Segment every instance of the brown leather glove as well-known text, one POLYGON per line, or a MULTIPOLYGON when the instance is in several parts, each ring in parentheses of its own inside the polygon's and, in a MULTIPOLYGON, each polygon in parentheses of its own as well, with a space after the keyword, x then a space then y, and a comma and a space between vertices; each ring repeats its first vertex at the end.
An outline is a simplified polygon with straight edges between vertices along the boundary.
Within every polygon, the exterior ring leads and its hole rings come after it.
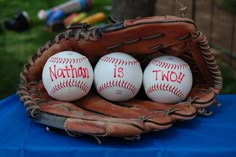
POLYGON ((73 136, 84 134, 91 135, 95 137, 104 136, 111 136, 129 138, 127 139, 138 138, 143 133, 162 130, 171 127, 174 122, 178 120, 190 120, 194 118, 197 113, 208 114, 205 109, 216 102, 215 98, 222 88, 222 80, 221 73, 209 46, 205 36, 197 30, 195 23, 190 19, 171 16, 156 16, 136 19, 132 19, 107 25, 99 28, 90 28, 85 24, 74 26, 63 33, 58 34, 55 38, 47 42, 43 47, 39 48, 36 54, 29 58, 28 62, 24 67, 23 71, 20 75, 21 82, 17 92, 31 118, 35 121, 44 124, 51 128, 62 130, 73 136), (42 82, 42 70, 48 58, 57 53, 66 50, 70 50, 78 52, 86 56, 94 67, 101 56, 113 52, 124 52, 130 54, 140 61, 141 65, 145 67, 149 61, 155 57, 166 55, 171 55, 176 56, 184 60, 190 65, 193 76, 193 84, 191 92, 185 100, 177 104, 170 105, 153 102, 143 96, 142 91, 133 99, 126 102, 118 103, 110 102, 102 98, 92 89, 86 97, 72 102, 64 102, 53 99, 46 92, 42 82))

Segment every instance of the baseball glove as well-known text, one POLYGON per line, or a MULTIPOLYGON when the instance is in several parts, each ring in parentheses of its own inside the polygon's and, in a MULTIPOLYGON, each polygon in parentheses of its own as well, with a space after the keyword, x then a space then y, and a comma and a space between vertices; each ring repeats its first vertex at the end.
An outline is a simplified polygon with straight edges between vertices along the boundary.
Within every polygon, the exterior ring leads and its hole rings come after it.
POLYGON ((30 118, 37 122, 45 125, 52 129, 62 131, 72 136, 85 135, 91 135, 95 137, 111 136, 116 137, 123 137, 127 139, 138 139, 142 133, 162 130, 171 127, 174 122, 193 119, 198 114, 206 115, 210 113, 206 109, 210 106, 216 103, 215 97, 220 91, 222 87, 222 79, 220 71, 204 34, 198 31, 194 22, 190 19, 172 16, 156 16, 136 19, 131 19, 106 25, 105 27, 91 28, 85 24, 81 24, 72 26, 64 32, 59 34, 53 39, 49 41, 43 46, 30 58, 20 74, 20 84, 17 92, 27 111, 30 118), (70 102, 57 101, 48 95, 41 80, 43 68, 48 58, 57 53, 66 50, 70 50, 78 52, 86 56, 94 67, 101 56, 113 52, 124 52, 133 56, 140 61, 141 64, 144 68, 151 59, 164 55, 171 55, 179 57, 189 64, 193 75, 193 85, 190 93, 185 100, 177 104, 170 105, 153 102, 145 97, 142 90, 135 98, 126 102, 118 103, 108 101, 100 97, 93 88, 87 96, 76 101, 70 102))

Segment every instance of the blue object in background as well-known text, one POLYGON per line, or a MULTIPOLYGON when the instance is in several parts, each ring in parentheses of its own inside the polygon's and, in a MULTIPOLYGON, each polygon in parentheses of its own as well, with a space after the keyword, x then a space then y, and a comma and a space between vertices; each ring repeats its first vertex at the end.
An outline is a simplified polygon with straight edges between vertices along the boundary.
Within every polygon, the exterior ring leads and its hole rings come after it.
POLYGON ((46 25, 49 25, 47 26, 51 25, 57 21, 58 21, 64 18, 65 17, 65 13, 63 11, 59 10, 55 10, 55 11, 52 12, 52 11, 48 13, 48 17, 47 20, 46 25))

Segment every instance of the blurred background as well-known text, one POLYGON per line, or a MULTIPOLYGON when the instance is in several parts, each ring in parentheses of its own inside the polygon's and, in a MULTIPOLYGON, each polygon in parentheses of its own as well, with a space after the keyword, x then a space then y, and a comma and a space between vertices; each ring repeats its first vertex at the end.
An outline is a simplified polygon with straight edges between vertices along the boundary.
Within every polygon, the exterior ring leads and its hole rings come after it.
POLYGON ((228 94, 236 93, 236 30, 236 23, 235 19, 236 11, 236 0, 191 0, 142 0, 138 1, 132 0, 59 0, 42 0, 26 1, 20 0, 16 1, 0 0, 0 87, 0 100, 15 93, 19 83, 19 74, 22 70, 24 65, 32 54, 36 53, 37 49, 44 45, 47 41, 53 38, 60 32, 64 31, 69 25, 81 22, 86 22, 93 26, 102 26, 109 23, 108 16, 110 15, 117 20, 141 16, 156 15, 171 15, 180 16, 180 10, 187 6, 186 14, 185 16, 194 20, 199 30, 203 32, 207 36, 220 68, 222 72, 224 85, 221 94, 228 94), (142 9, 137 9, 138 4, 142 9))

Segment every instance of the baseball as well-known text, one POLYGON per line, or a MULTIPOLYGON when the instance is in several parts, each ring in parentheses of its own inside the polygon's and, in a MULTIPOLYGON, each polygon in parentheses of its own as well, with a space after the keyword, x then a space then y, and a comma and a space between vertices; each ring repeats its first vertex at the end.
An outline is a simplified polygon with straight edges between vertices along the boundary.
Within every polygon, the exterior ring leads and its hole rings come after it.
POLYGON ((125 101, 130 99, 134 97, 138 92, 142 84, 142 70, 139 62, 135 58, 130 55, 120 52, 115 52, 106 55, 100 58, 100 59, 97 63, 94 69, 94 82, 97 92, 103 97, 109 100, 118 102, 121 101, 125 101))
POLYGON ((63 51, 54 55, 49 58, 44 66, 42 74, 42 78, 43 84, 48 94, 52 97, 59 100, 66 101, 72 101, 81 98, 86 95, 89 91, 92 85, 93 81, 93 70, 88 58, 76 52, 70 51, 63 51))
POLYGON ((188 64, 180 58, 172 56, 160 56, 162 57, 155 58, 152 60, 150 62, 147 66, 144 71, 143 84, 146 95, 152 100, 156 102, 163 103, 176 103, 181 101, 185 99, 189 93, 192 87, 192 73, 190 68, 188 64))

